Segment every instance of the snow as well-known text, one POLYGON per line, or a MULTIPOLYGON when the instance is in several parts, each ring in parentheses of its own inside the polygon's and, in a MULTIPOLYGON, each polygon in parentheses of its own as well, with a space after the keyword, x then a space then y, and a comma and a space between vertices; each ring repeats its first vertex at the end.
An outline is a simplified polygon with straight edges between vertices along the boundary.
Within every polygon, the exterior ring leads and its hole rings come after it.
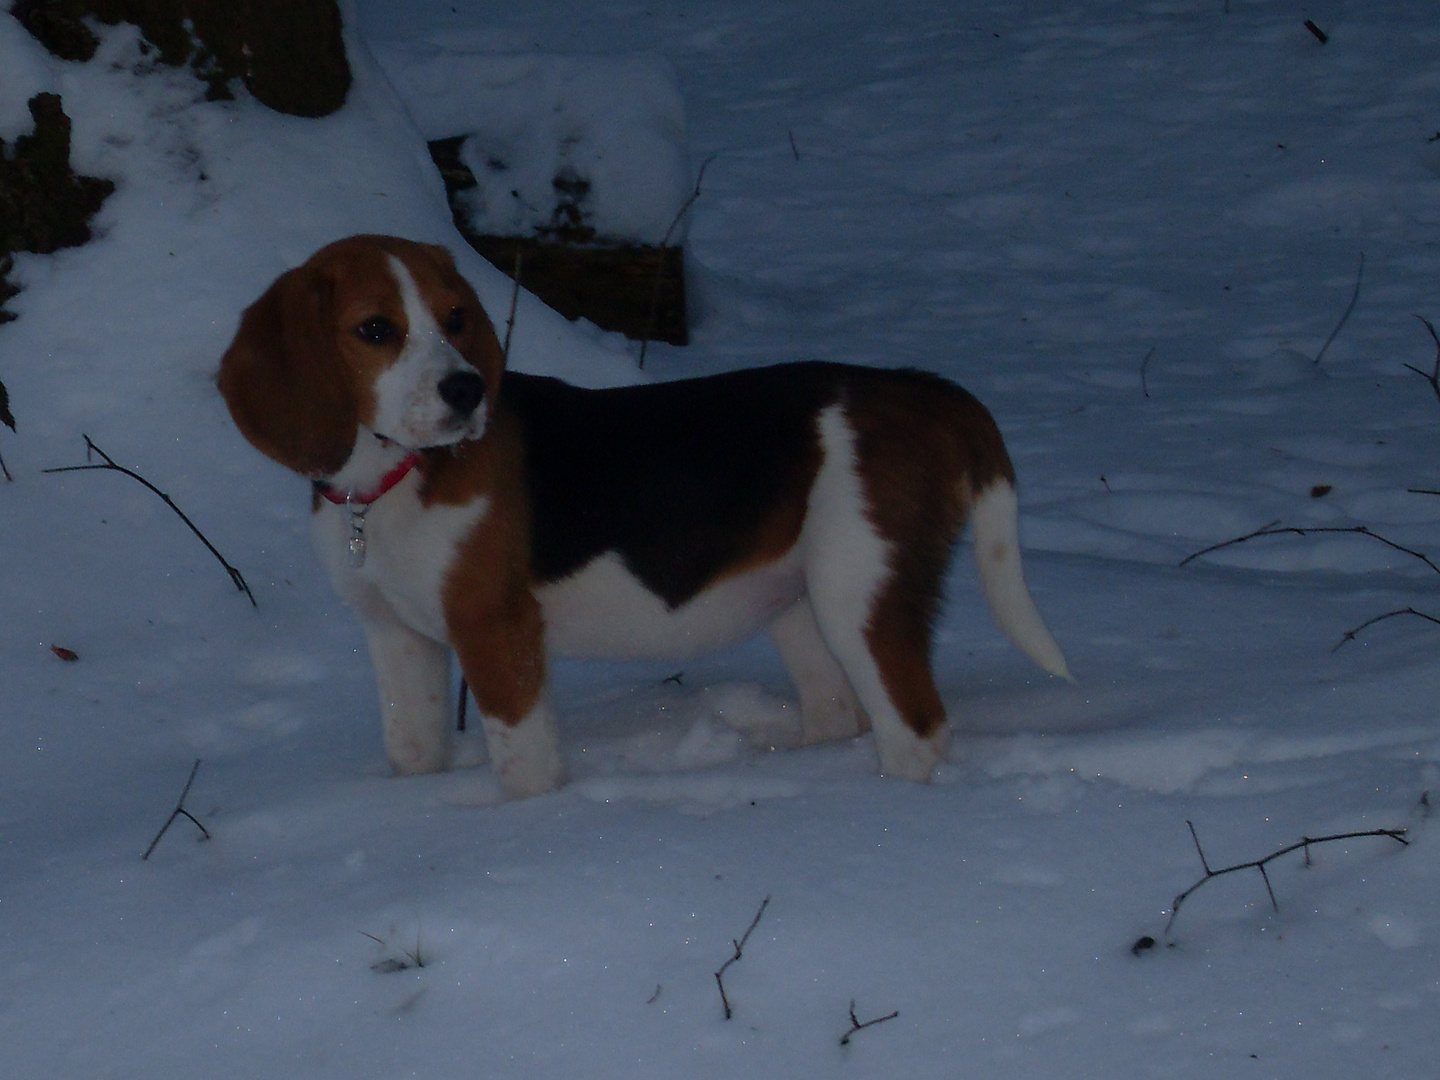
POLYGON ((477 183, 457 195, 472 233, 495 236, 533 236, 558 226, 591 229, 606 242, 679 243, 684 237, 676 222, 693 187, 689 172, 683 103, 672 67, 658 54, 557 56, 487 50, 475 39, 458 48, 446 36, 432 44, 424 40, 392 44, 378 59, 426 140, 465 136, 458 153, 477 183))
MULTIPOLYGON (((1437 319, 1440 27, 1423 5, 1248 3, 819 3, 815 0, 666 5, 359 0, 347 14, 356 85, 346 109, 321 121, 280 117, 247 100, 207 105, 194 79, 150 66, 123 28, 88 66, 55 61, 0 15, 0 138, 25 132, 29 94, 58 91, 74 121, 76 167, 117 181, 91 246, 17 261, 16 321, 0 328, 0 371, 20 427, 0 440, 14 483, 0 483, 0 1025, 7 1077, 593 1077, 1427 1077, 1440 1049, 1440 843, 1421 797, 1440 798, 1436 627, 1410 616, 1379 623, 1334 649, 1363 620, 1410 605, 1437 615, 1435 572, 1410 555, 1353 532, 1263 537, 1178 565, 1191 552, 1267 525, 1370 528, 1399 545, 1435 552, 1437 467, 1440 408, 1425 381, 1436 347, 1414 315, 1437 319), (449 244, 498 320, 509 310, 509 283, 462 247, 425 148, 425 113, 467 102, 405 82, 413 58, 467 53, 596 70, 575 57, 663 57, 679 78, 692 165, 711 157, 687 240, 699 316, 690 347, 650 346, 644 377, 673 378, 796 357, 914 365, 951 375, 993 408, 1017 462, 1028 580, 1079 681, 1072 687, 1036 672, 990 625, 963 552, 936 644, 937 675, 958 736, 930 786, 877 778, 870 741, 777 750, 792 702, 775 652, 761 640, 691 664, 557 664, 554 688, 572 783, 552 796, 503 805, 472 735, 454 773, 399 781, 386 775, 363 640, 308 549, 306 485, 254 452, 232 428, 210 380, 241 309, 278 273, 333 237, 382 230, 449 244), (1219 877, 1192 896, 1166 938, 1170 902, 1203 874, 1187 820, 1215 868, 1255 859, 1308 836, 1404 826, 1410 846, 1379 837, 1322 845, 1269 866, 1278 913, 1255 872, 1219 877), (113 473, 41 471, 84 461, 83 435, 170 494, 250 581, 257 609, 155 496, 113 473), (186 803, 215 839, 181 818, 142 864, 195 759, 203 761, 186 803), (772 899, 724 984, 736 1015, 725 1021, 714 975, 767 896, 772 899), (1363 251, 1359 302, 1319 365, 1313 362, 1353 295, 1363 251), (859 1020, 899 1013, 841 1045, 852 1000, 859 1020)), ((514 362, 595 385, 640 378, 634 346, 521 299, 514 362)))

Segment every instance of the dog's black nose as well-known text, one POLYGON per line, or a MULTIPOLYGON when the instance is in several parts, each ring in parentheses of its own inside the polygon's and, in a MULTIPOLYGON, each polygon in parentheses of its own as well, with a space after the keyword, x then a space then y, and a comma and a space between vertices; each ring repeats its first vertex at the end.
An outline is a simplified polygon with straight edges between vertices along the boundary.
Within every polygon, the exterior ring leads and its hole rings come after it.
POLYGON ((459 415, 466 416, 474 412, 484 397, 485 389, 483 380, 477 373, 470 371, 456 371, 444 377, 437 386, 437 391, 442 400, 459 415))

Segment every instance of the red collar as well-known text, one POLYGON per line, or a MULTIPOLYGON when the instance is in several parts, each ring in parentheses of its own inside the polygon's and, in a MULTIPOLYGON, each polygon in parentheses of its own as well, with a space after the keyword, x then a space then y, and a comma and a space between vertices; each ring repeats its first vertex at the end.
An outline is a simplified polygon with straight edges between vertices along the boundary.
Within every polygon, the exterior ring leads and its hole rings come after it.
POLYGON ((330 502, 337 505, 370 505, 399 484, 414 468, 420 460, 420 452, 412 451, 383 476, 374 489, 361 493, 340 493, 325 481, 316 481, 315 486, 319 493, 330 502))

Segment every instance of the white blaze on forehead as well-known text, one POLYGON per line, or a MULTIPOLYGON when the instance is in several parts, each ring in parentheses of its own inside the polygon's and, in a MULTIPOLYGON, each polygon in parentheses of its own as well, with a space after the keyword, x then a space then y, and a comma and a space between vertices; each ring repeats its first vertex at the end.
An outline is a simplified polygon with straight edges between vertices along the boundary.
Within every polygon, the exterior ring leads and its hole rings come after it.
POLYGON ((401 259, 394 255, 387 255, 387 262, 398 286, 409 329, 407 339, 407 345, 419 334, 439 335, 439 328, 429 308, 422 299, 419 288, 412 275, 401 259))
POLYGON ((403 347, 393 363, 376 379, 374 387, 376 402, 375 431, 410 448, 448 445, 470 438, 479 438, 486 418, 482 408, 467 416, 459 418, 439 394, 439 384, 446 376, 462 371, 474 371, 445 337, 410 270, 398 257, 391 255, 386 258, 401 298, 407 326, 403 347))

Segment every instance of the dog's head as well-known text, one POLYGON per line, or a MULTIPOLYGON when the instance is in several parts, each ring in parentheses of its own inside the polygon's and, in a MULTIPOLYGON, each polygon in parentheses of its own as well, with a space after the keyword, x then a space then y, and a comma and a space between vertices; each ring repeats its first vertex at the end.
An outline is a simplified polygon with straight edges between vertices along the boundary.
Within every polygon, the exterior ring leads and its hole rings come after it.
POLYGON ((391 237, 357 236, 326 246, 299 267, 282 275, 243 315, 237 335, 222 360, 216 382, 240 431, 261 451, 292 470, 317 480, 335 475, 350 458, 362 431, 412 450, 453 444, 482 435, 502 376, 504 358, 489 318, 445 249, 391 237))

